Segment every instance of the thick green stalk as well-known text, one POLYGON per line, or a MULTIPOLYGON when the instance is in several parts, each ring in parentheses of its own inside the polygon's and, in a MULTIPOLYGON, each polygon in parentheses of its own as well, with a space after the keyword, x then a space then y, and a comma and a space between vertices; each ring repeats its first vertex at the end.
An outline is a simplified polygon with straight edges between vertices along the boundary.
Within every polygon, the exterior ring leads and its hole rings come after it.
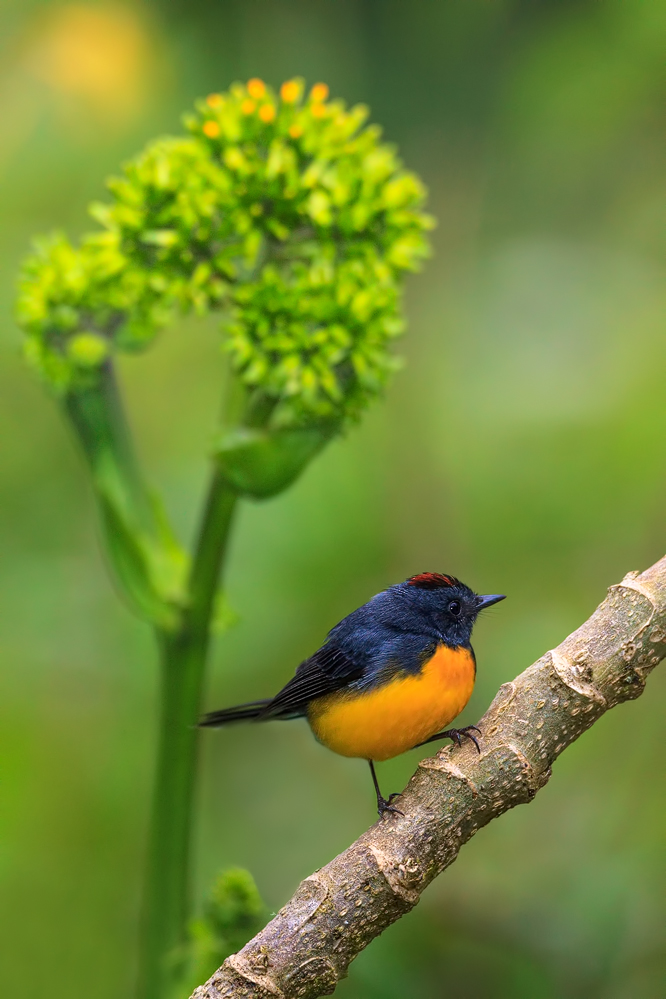
POLYGON ((189 911, 189 861, 198 737, 197 722, 200 715, 203 685, 215 598, 226 551, 236 498, 218 470, 214 470, 204 512, 188 586, 187 602, 180 627, 173 633, 159 632, 162 690, 159 727, 159 741, 149 847, 148 870, 144 901, 142 946, 140 956, 139 999, 164 999, 169 994, 172 976, 168 961, 183 942, 189 911))
POLYGON ((129 429, 112 364, 108 360, 101 370, 96 384, 89 389, 69 394, 65 399, 64 405, 91 470, 95 487, 105 486, 114 492, 119 502, 137 526, 150 529, 152 525, 152 513, 147 495, 138 470, 129 429))

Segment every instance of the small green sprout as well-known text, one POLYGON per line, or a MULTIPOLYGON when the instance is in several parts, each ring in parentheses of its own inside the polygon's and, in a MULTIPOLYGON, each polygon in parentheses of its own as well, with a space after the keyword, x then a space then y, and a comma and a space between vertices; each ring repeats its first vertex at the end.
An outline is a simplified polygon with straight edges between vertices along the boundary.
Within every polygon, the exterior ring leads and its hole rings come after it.
POLYGON ((249 871, 234 867, 225 870, 219 874, 205 903, 201 917, 190 921, 187 942, 173 954, 175 986, 173 990, 173 999, 185 999, 220 966, 229 955, 241 949, 247 941, 262 929, 268 919, 268 912, 249 871))

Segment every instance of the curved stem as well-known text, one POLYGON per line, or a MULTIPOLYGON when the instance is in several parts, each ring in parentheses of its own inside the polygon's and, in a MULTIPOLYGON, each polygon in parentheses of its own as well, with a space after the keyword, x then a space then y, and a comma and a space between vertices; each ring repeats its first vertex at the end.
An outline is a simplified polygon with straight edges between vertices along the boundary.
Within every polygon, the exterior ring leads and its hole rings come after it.
POLYGON ((67 395, 64 401, 64 408, 73 427, 91 472, 94 487, 98 490, 103 485, 112 491, 137 527, 153 529, 153 516, 147 494, 137 466, 131 435, 112 363, 108 360, 100 371, 98 381, 88 389, 67 395))
POLYGON ((149 847, 148 871, 145 889, 138 999, 163 999, 168 994, 172 976, 169 959, 183 942, 189 910, 189 860, 198 736, 197 729, 215 597, 224 560, 237 498, 218 470, 214 468, 204 510, 188 586, 188 600, 179 628, 174 633, 158 632, 162 678, 158 751, 149 847))

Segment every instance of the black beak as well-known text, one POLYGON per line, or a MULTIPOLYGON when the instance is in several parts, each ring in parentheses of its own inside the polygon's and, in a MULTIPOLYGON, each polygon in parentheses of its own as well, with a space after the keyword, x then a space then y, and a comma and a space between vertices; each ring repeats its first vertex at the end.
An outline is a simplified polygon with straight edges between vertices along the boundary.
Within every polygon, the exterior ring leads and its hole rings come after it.
POLYGON ((499 602, 507 597, 504 595, 496 595, 485 595, 477 597, 477 612, 499 602))

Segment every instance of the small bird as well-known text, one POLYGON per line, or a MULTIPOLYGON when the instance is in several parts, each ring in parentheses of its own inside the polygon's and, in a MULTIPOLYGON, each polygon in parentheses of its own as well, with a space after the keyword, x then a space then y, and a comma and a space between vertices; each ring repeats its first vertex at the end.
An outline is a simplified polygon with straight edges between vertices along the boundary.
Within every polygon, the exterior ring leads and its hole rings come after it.
POLYGON ((366 759, 370 767, 380 816, 387 812, 401 812, 391 803, 399 794, 382 797, 373 762, 387 760, 413 748, 447 737, 459 744, 466 736, 479 748, 476 726, 444 729, 464 709, 471 695, 476 677, 476 659, 469 640, 478 612, 506 598, 500 594, 480 596, 453 576, 426 571, 380 592, 332 628, 321 648, 299 665, 292 679, 273 697, 212 712, 201 718, 201 727, 216 727, 243 720, 261 721, 306 717, 316 740, 340 755, 366 759))

